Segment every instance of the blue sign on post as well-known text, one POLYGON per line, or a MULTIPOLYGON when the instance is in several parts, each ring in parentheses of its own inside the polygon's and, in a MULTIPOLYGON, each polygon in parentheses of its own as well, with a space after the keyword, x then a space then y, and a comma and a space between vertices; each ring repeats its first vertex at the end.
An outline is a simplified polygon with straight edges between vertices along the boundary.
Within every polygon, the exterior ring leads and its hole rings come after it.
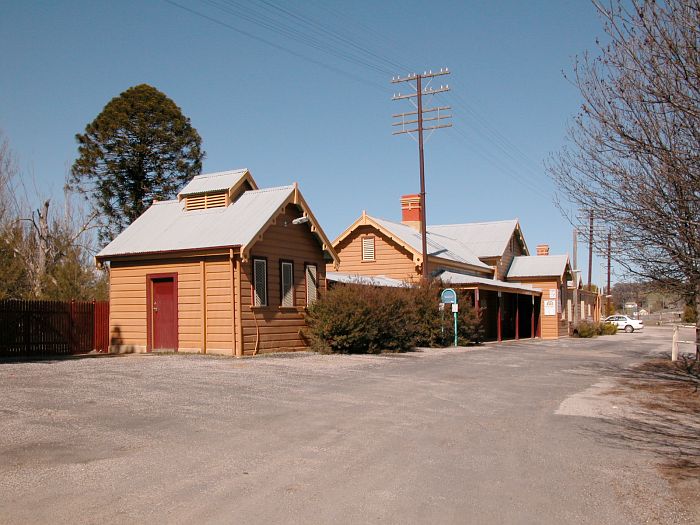
POLYGON ((457 295, 454 289, 448 288, 441 291, 441 302, 447 304, 453 304, 457 303, 457 295))
POLYGON ((450 288, 442 290, 440 298, 441 303, 449 304, 453 305, 452 309, 454 317, 454 346, 457 347, 458 346, 457 319, 458 313, 457 294, 455 290, 450 288))

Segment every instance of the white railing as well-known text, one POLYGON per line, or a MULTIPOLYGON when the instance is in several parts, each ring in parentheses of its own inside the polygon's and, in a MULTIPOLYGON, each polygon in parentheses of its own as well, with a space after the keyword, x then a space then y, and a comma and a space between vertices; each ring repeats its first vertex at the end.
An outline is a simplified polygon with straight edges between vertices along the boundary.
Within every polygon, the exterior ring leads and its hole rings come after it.
MULTIPOLYGON (((672 342, 672 361, 677 361, 678 357, 678 344, 691 344, 695 345, 697 341, 686 341, 678 339, 679 335, 679 325, 675 325, 674 328, 672 342)), ((690 327, 694 329, 694 326, 690 327)))

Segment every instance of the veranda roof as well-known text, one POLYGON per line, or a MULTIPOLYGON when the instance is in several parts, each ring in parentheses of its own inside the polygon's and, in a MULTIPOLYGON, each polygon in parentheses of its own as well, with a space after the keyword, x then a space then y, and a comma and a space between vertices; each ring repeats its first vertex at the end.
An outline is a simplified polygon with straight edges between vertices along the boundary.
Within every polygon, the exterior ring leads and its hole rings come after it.
POLYGON ((486 289, 499 290, 514 293, 518 293, 530 295, 541 295, 541 289, 535 288, 529 284, 514 282, 507 282, 498 280, 466 275, 449 271, 445 271, 437 276, 446 284, 480 287, 486 289))

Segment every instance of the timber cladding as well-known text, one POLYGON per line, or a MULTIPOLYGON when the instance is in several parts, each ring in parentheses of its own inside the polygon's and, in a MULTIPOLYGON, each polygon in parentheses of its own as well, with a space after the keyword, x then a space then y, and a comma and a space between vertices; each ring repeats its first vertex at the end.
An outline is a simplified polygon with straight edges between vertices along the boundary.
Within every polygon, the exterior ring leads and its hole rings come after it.
POLYGON ((177 351, 234 355, 238 352, 244 355, 277 351, 302 350, 308 346, 302 332, 305 326, 305 311, 307 304, 307 275, 316 275, 315 288, 319 293, 325 289, 325 259, 320 245, 306 224, 295 225, 291 222, 302 215, 294 205, 289 205, 275 219, 253 246, 248 261, 241 261, 237 250, 228 255, 190 255, 163 259, 113 261, 110 268, 110 348, 112 352, 144 352, 150 350, 152 338, 152 321, 149 317, 153 304, 148 305, 150 283, 154 276, 175 276, 177 284, 177 351), (253 307, 253 262, 258 258, 266 261, 266 283, 267 305, 253 307), (283 306, 281 276, 283 264, 286 272, 291 265, 291 305, 287 294, 287 305, 283 306), (316 271, 307 272, 309 265, 316 271))
POLYGON ((241 291, 241 322, 243 337, 243 355, 290 350, 302 350, 308 346, 302 332, 306 325, 304 316, 307 303, 306 266, 316 266, 318 290, 324 290, 326 285, 325 276, 326 263, 317 240, 310 234, 307 225, 295 225, 291 222, 300 216, 295 206, 289 205, 276 219, 252 249, 249 260, 242 263, 240 283, 241 291), (267 260, 267 306, 253 307, 253 263, 255 259, 267 260), (282 306, 282 263, 292 264, 292 290, 293 304, 289 306, 282 306))
POLYGON ((568 322, 566 318, 566 295, 561 297, 561 281, 553 278, 548 280, 540 278, 539 280, 523 279, 518 279, 519 281, 524 282, 542 290, 542 295, 540 311, 540 335, 542 339, 554 339, 568 335, 568 322), (555 315, 545 315, 545 302, 549 300, 561 301, 561 310, 557 311, 555 305, 555 315), (550 290, 556 290, 557 295, 557 299, 550 299, 550 290))
POLYGON ((148 317, 149 305, 147 305, 148 275, 177 274, 177 309, 178 351, 199 352, 206 348, 213 353, 232 353, 232 333, 231 266, 228 257, 222 256, 205 257, 198 258, 123 262, 113 261, 110 270, 110 348, 116 352, 145 352, 149 339, 147 330, 150 323, 148 317))
POLYGON ((419 276, 417 272, 412 253, 402 246, 384 235, 371 225, 360 225, 353 232, 336 246, 336 251, 342 255, 338 271, 352 274, 373 276, 380 275, 396 279, 405 280, 415 279, 419 276), (374 260, 369 261, 363 260, 363 238, 374 237, 374 260))

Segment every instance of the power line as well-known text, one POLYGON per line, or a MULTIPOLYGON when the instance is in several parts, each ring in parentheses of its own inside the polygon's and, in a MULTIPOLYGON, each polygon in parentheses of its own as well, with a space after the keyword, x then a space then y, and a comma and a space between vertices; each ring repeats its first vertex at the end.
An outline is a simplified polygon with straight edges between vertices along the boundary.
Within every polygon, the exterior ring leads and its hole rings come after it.
POLYGON ((281 51, 349 78, 356 81, 384 91, 386 89, 380 84, 330 65, 303 54, 277 44, 259 36, 222 21, 214 18, 206 14, 192 9, 178 3, 173 0, 164 0, 168 3, 182 10, 228 29, 281 51))
MULTIPOLYGON (((223 13, 249 22, 309 48, 376 73, 390 73, 389 67, 411 70, 399 61, 359 43, 348 34, 347 27, 359 28, 354 34, 361 32, 377 40, 393 43, 381 33, 374 31, 368 26, 353 21, 347 16, 324 3, 318 7, 342 20, 346 31, 331 29, 310 17, 269 0, 258 0, 265 12, 233 0, 203 0, 203 2, 223 13)), ((460 95, 455 93, 455 102, 472 118, 468 119, 458 113, 453 117, 467 129, 474 129, 476 137, 468 137, 463 130, 457 129, 459 136, 486 161, 533 192, 544 196, 538 185, 532 185, 530 181, 519 174, 518 170, 525 170, 540 180, 542 173, 523 151, 505 136, 460 95), (476 143, 485 137, 489 139, 478 149, 476 143), (509 161, 516 165, 516 170, 508 167, 509 161), (490 153, 494 148, 499 154, 490 153)), ((303 53, 278 44, 256 34, 171 0, 165 0, 171 5, 245 36, 323 68, 384 92, 385 88, 377 82, 334 66, 303 53)))

